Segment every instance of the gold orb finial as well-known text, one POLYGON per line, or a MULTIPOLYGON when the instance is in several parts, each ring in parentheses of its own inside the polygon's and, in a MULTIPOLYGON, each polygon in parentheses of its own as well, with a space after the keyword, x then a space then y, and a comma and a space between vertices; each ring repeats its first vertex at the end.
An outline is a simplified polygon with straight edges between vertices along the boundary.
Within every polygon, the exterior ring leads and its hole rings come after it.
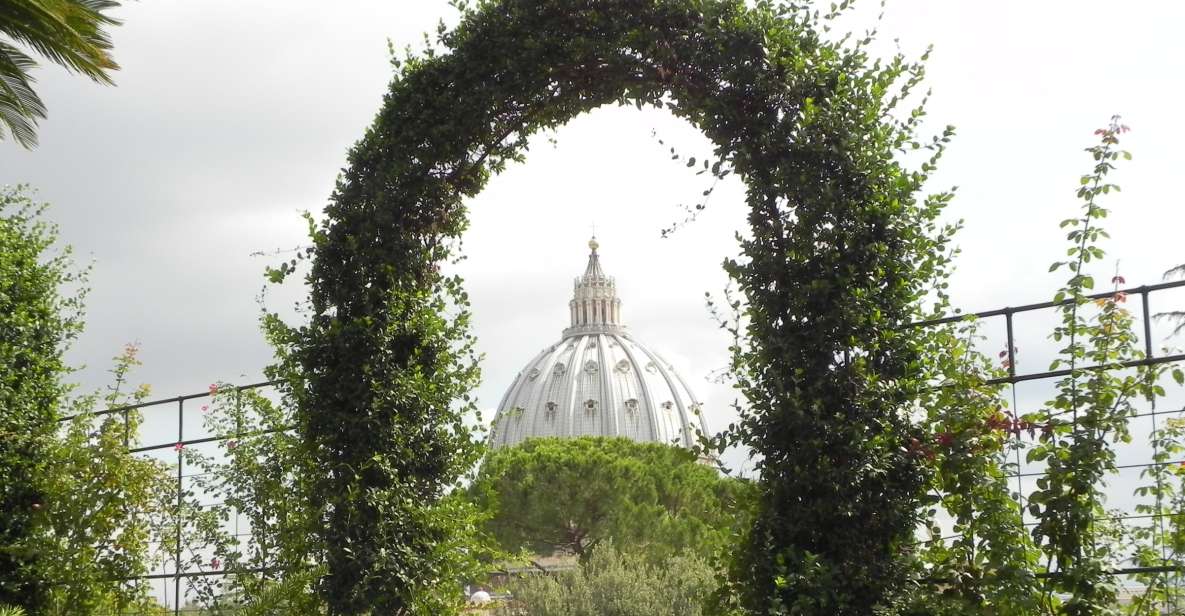
POLYGON ((596 239, 595 234, 588 243, 590 249, 595 252, 599 248, 599 244, 596 239))

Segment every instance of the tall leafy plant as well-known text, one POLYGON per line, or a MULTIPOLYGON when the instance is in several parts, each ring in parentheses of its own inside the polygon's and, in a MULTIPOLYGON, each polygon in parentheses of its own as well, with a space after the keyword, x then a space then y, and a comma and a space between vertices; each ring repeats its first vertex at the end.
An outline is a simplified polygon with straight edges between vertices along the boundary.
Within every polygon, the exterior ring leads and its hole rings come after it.
POLYGON ((47 473, 52 469, 55 433, 67 388, 62 379, 69 371, 62 357, 67 346, 82 329, 82 293, 71 294, 65 289, 83 280, 72 268, 68 249, 55 254, 56 228, 40 219, 45 206, 36 204, 24 188, 0 188, 0 410, 0 518, 0 604, 14 604, 35 612, 44 609, 48 600, 47 555, 34 548, 36 539, 46 532, 47 473))
POLYGON ((53 443, 47 458, 51 464, 45 475, 46 498, 42 509, 47 529, 34 540, 35 550, 46 556, 45 579, 50 591, 46 614, 96 614, 124 610, 150 610, 156 605, 149 596, 150 585, 140 578, 161 562, 174 524, 175 485, 165 464, 127 452, 136 443, 142 418, 137 410, 96 415, 96 411, 131 406, 144 401, 150 392, 147 386, 129 387, 129 374, 138 363, 136 345, 128 345, 112 367, 113 382, 106 391, 73 398, 66 407, 71 416, 53 443))
POLYGON ((135 410, 98 416, 97 410, 137 403, 147 395, 147 388, 126 389, 129 372, 137 363, 135 346, 130 344, 112 368, 114 381, 108 391, 69 399, 64 379, 69 371, 62 357, 67 344, 81 331, 85 276, 72 268, 69 249, 56 247, 56 228, 40 218, 45 206, 34 203, 23 188, 0 190, 0 512, 0 602, 15 605, 37 614, 89 614, 109 610, 151 608, 145 584, 130 578, 146 573, 156 558, 152 545, 160 545, 161 531, 171 518, 166 504, 172 494, 164 480, 164 466, 128 453, 141 419, 135 410))
MULTIPOLYGON (((1100 223, 1109 213, 1100 203, 1101 197, 1119 188, 1107 180, 1117 161, 1131 156, 1118 148, 1119 138, 1128 129, 1115 118, 1108 127, 1095 131, 1101 142, 1087 150, 1095 161, 1092 173, 1083 176, 1078 195, 1083 201, 1081 217, 1064 220, 1062 226, 1069 229, 1068 261, 1055 263, 1051 271, 1066 268, 1071 275, 1054 300, 1067 302, 1060 307, 1061 324, 1054 330, 1053 339, 1064 344, 1050 369, 1068 372, 1056 383, 1057 393, 1036 419, 1044 426, 1039 442, 1028 451, 1027 460, 1044 464, 1046 468, 1027 504, 1037 521, 1032 534, 1043 555, 1047 572, 1043 608, 1048 613, 1080 615, 1101 613, 1115 607, 1116 583, 1110 572, 1122 558, 1110 541, 1102 489, 1109 476, 1115 473, 1115 443, 1131 441, 1127 423, 1137 400, 1164 394, 1157 381, 1158 369, 1122 370, 1124 363, 1144 358, 1132 327, 1133 317, 1124 306, 1127 297, 1120 291, 1094 302, 1088 298, 1096 283, 1086 266, 1106 255, 1099 244, 1107 235, 1100 223)), ((1117 287, 1125 281, 1117 274, 1110 282, 1117 287)))

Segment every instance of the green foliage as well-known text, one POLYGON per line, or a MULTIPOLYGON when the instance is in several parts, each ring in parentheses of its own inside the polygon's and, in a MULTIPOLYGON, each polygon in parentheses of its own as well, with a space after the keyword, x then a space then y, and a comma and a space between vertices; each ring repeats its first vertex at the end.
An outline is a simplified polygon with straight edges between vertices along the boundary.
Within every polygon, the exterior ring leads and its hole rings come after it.
MULTIPOLYGON (((1102 489, 1106 476, 1116 472, 1114 442, 1130 442, 1127 418, 1135 412, 1133 401, 1164 394, 1155 384, 1160 370, 1145 367, 1128 374, 1119 370, 1124 362, 1144 358, 1133 331, 1131 314, 1123 307, 1127 297, 1117 290, 1111 297, 1091 302, 1087 296, 1096 285, 1084 266, 1105 256, 1098 242, 1108 236, 1099 223, 1109 212, 1098 203, 1100 196, 1119 189, 1105 180, 1119 158, 1131 157, 1117 148, 1119 135, 1128 129, 1114 119, 1109 127, 1097 131, 1101 144, 1088 149, 1096 163, 1092 174, 1083 177, 1078 194, 1084 203, 1082 218, 1064 220, 1071 246, 1066 253, 1072 259, 1053 268, 1067 267, 1072 275, 1054 300, 1070 300, 1060 308, 1062 322, 1053 332, 1053 339, 1065 344, 1050 369, 1066 368, 1070 373, 1057 382, 1057 396, 1033 419, 1043 427, 1041 438, 1027 453, 1027 460, 1046 463, 1047 468, 1027 502, 1030 511, 1038 520, 1032 533, 1045 558, 1047 570, 1054 571, 1045 584, 1045 609, 1052 613, 1097 614, 1116 604, 1115 580, 1109 572, 1121 558, 1109 541, 1102 489)), ((1118 289, 1123 280, 1116 274, 1111 283, 1118 289)))
POLYGON ((324 608, 314 591, 315 579, 323 572, 314 533, 310 532, 313 510, 307 504, 305 471, 298 437, 291 430, 292 415, 256 391, 217 385, 211 387, 212 399, 202 407, 206 431, 221 438, 218 454, 208 455, 187 448, 183 453, 187 465, 197 471, 182 511, 188 523, 184 541, 190 548, 184 567, 206 572, 228 571, 235 575, 201 577, 188 581, 197 601, 213 614, 270 614, 278 610, 288 613, 317 613, 324 608))
MULTIPOLYGON (((836 42, 824 37, 833 16, 762 1, 750 7, 739 0, 611 0, 583 5, 559 0, 501 0, 466 9, 456 29, 439 31, 438 46, 401 62, 376 120, 354 148, 315 238, 309 324, 291 330, 292 400, 316 479, 309 490, 321 513, 328 572, 321 588, 332 614, 407 610, 413 598, 440 579, 433 546, 447 534, 431 510, 480 452, 462 419, 476 372, 466 358, 468 317, 459 283, 438 273, 467 224, 462 200, 479 192, 490 175, 523 158, 528 136, 610 103, 664 108, 698 126, 715 144, 713 155, 747 182, 752 236, 728 270, 748 299, 744 345, 734 370, 750 406, 727 440, 752 446, 760 456, 762 490, 757 527, 736 572, 746 610, 845 614, 887 605, 909 575, 899 555, 911 538, 925 480, 919 459, 904 447, 915 434, 907 416, 920 342, 904 330, 931 274, 934 222, 944 199, 920 202, 914 197, 948 138, 914 139, 923 108, 897 109, 921 79, 921 67, 900 57, 877 63, 865 53, 871 37, 836 42), (894 161, 896 156, 915 148, 930 156, 913 172, 894 161)), ((283 266, 271 274, 281 280, 292 269, 283 266)))
POLYGON ((111 42, 105 28, 120 24, 104 12, 119 6, 119 2, 108 0, 0 0, 0 118, 0 140, 8 133, 22 146, 31 149, 37 142, 35 129, 37 121, 46 117, 45 106, 33 89, 31 72, 38 64, 17 46, 23 46, 70 71, 82 74, 99 83, 111 84, 110 72, 119 68, 110 55, 111 42))
POLYGON ((578 565, 575 571, 521 578, 508 585, 513 598, 508 604, 498 606, 495 613, 502 616, 600 616, 612 614, 618 616, 699 616, 705 612, 703 607, 715 586, 715 571, 705 560, 693 555, 677 555, 660 564, 651 563, 639 555, 618 552, 609 541, 592 548, 587 560, 578 565))
POLYGON ((1152 444, 1154 448, 1153 464, 1141 471, 1141 478, 1150 482, 1137 488, 1135 494, 1146 499, 1136 507, 1136 513, 1147 517, 1149 523, 1137 525, 1129 531, 1136 547, 1133 561, 1136 566, 1147 568, 1147 572, 1139 574, 1136 579, 1144 587, 1142 592, 1133 598, 1127 613, 1135 615, 1181 613, 1185 608, 1185 499, 1185 467, 1179 461, 1185 453, 1185 420, 1170 417, 1152 433, 1152 444))
POLYGON ((1018 471, 1015 461, 1017 440, 1031 425, 1006 409, 1000 386, 985 383, 1007 373, 974 348, 981 339, 976 320, 964 320, 953 324, 926 329, 926 363, 932 383, 940 384, 923 392, 918 402, 926 411, 927 435, 916 446, 934 465, 926 540, 918 555, 927 585, 914 599, 909 614, 1028 614, 1037 609, 1038 583, 1036 576, 1038 554, 1023 524, 1022 509, 1009 486, 1008 476, 1018 471), (938 516, 940 510, 953 526, 947 531, 938 516))
POLYGON ((47 457, 54 462, 45 475, 45 531, 34 540, 35 550, 47 556, 44 574, 50 588, 49 614, 96 614, 111 610, 139 609, 149 605, 147 582, 125 580, 148 573, 172 533, 175 487, 164 464, 128 453, 142 420, 136 411, 95 416, 95 410, 123 407, 141 402, 149 395, 145 385, 128 392, 122 391, 131 369, 138 364, 136 347, 130 344, 117 359, 112 372, 115 381, 105 394, 93 394, 70 401, 71 416, 47 457))
POLYGON ((38 614, 89 614, 112 610, 147 608, 146 585, 122 580, 146 572, 154 557, 149 545, 161 541, 161 531, 171 518, 165 505, 171 496, 162 465, 127 453, 140 421, 137 411, 96 416, 96 410, 140 402, 147 394, 147 388, 123 391, 130 369, 136 364, 136 347, 130 344, 113 367, 114 382, 107 392, 66 400, 67 388, 62 381, 68 370, 61 358, 66 345, 81 331, 82 289, 85 277, 72 271, 68 248, 54 255, 55 227, 38 220, 44 206, 34 205, 21 189, 6 189, 0 193, 0 410, 0 507, 5 513, 0 518, 0 600, 38 614), (61 423, 63 409, 74 418, 61 423))
MULTIPOLYGON (((210 572, 224 571, 233 575, 197 577, 186 581, 198 605, 208 614, 265 615, 277 612, 307 614, 325 612, 325 601, 316 591, 317 582, 325 573, 325 548, 319 541, 317 507, 309 507, 309 468, 299 436, 292 429, 292 411, 257 392, 220 384, 211 386, 212 400, 202 407, 207 432, 221 438, 219 452, 206 454, 188 448, 183 452, 187 465, 197 470, 180 513, 186 521, 183 543, 187 546, 186 569, 210 572)), ((433 513, 457 524, 459 531, 442 539, 435 547, 441 554, 429 555, 439 562, 451 563, 451 577, 441 580, 432 591, 416 597, 412 613, 443 614, 459 608, 462 598, 459 590, 463 580, 481 577, 489 560, 474 532, 476 511, 467 502, 452 496, 438 503, 433 513)))
POLYGON ((655 563, 682 553, 709 559, 718 556, 735 530, 746 525, 751 489, 749 482, 722 476, 717 470, 699 463, 692 452, 662 444, 639 443, 623 438, 582 438, 568 439, 531 439, 519 446, 491 452, 469 491, 478 506, 490 515, 487 527, 504 549, 512 552, 524 549, 541 556, 563 551, 586 559, 596 546, 610 541, 622 551, 640 553, 655 563))
POLYGON ((0 189, 0 410, 0 511, 5 512, 0 517, 0 602, 21 606, 36 612, 44 607, 48 599, 46 582, 49 559, 32 547, 37 537, 46 531, 47 475, 52 469, 55 431, 66 389, 61 378, 69 371, 61 358, 66 347, 81 329, 81 295, 61 295, 61 288, 81 282, 80 276, 72 271, 68 250, 54 256, 53 252, 57 229, 39 219, 45 206, 35 204, 21 187, 0 189))
MULTIPOLYGON (((470 334, 467 301, 458 278, 441 276, 433 266, 408 279, 406 268, 383 266, 378 276, 338 303, 329 303, 325 286, 341 291, 336 283, 319 282, 314 267, 311 322, 294 329, 270 314, 264 325, 279 354, 268 375, 281 381, 284 404, 297 431, 303 496, 310 522, 302 528, 317 551, 313 561, 325 569, 312 583, 331 614, 450 614, 461 606, 460 583, 479 574, 476 518, 471 506, 445 496, 480 456, 481 442, 466 419, 476 411, 469 393, 479 377, 470 334), (402 289, 385 286, 392 279, 402 279, 402 289), (413 280, 426 285, 415 289, 413 280)), ((427 263, 450 254, 445 246, 438 243, 420 250, 404 244, 427 263)), ((340 254, 321 231, 313 232, 318 255, 340 254)))

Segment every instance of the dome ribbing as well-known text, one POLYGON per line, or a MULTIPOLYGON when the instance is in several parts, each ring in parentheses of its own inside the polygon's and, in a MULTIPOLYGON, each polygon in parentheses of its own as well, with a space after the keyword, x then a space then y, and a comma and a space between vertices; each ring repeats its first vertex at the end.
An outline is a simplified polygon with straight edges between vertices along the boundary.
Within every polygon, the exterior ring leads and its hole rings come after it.
POLYGON ((621 323, 621 300, 617 297, 614 279, 604 274, 597 251, 599 246, 594 238, 589 244, 591 251, 584 275, 575 280, 573 299, 569 302, 570 326, 564 330, 561 340, 538 353, 517 376, 499 403, 491 436, 491 447, 511 446, 533 437, 619 436, 643 442, 657 442, 692 447, 699 433, 709 433, 700 405, 682 377, 659 354, 641 343, 621 323))

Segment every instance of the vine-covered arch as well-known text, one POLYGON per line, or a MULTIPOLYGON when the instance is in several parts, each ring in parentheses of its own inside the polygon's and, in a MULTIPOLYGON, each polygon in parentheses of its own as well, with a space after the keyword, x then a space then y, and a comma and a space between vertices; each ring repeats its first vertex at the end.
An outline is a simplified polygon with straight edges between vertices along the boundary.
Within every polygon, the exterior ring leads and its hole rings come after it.
POLYGON ((905 414, 916 344, 896 326, 907 322, 935 263, 930 235, 938 207, 913 198, 925 174, 904 170, 893 157, 912 142, 916 112, 896 121, 889 112, 920 77, 920 67, 898 58, 883 65, 869 60, 861 44, 826 39, 829 16, 761 1, 751 8, 740 0, 499 0, 466 9, 458 27, 440 33, 440 49, 402 62, 372 126, 355 146, 315 237, 310 323, 289 333, 286 359, 295 377, 291 391, 312 471, 307 497, 320 511, 316 527, 328 570, 320 586, 334 613, 404 613, 415 609, 448 575, 456 519, 438 515, 448 489, 475 461, 480 449, 463 419, 477 372, 470 360, 464 292, 438 269, 467 225, 464 202, 509 162, 522 160, 529 135, 606 104, 661 106, 690 121, 715 143, 715 155, 746 181, 751 237, 726 267, 747 300, 733 370, 747 402, 740 421, 715 446, 741 442, 758 453, 763 496, 757 520, 733 566, 740 604, 755 613, 779 606, 821 613, 857 613, 885 603, 906 575, 895 553, 911 538, 922 479, 916 457, 906 446, 913 433, 905 414))

